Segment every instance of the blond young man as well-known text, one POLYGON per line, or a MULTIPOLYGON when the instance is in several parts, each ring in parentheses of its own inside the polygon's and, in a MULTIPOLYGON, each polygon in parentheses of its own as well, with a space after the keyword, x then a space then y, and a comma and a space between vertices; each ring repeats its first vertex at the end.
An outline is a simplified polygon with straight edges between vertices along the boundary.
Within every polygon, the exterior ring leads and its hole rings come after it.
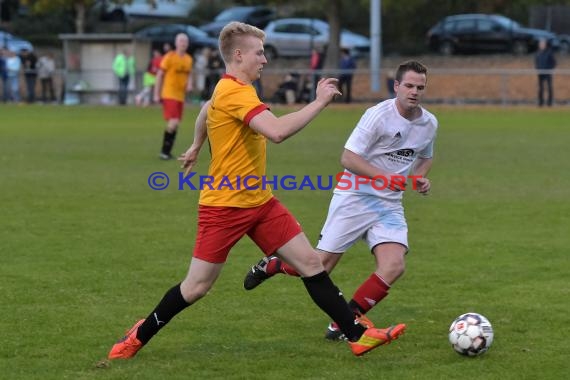
POLYGON ((214 180, 210 189, 207 185, 200 193, 197 237, 188 273, 184 280, 171 288, 147 318, 136 323, 118 343, 114 345, 109 354, 110 359, 131 358, 163 327, 176 315, 206 295, 220 274, 230 250, 244 235, 248 235, 267 255, 274 253, 287 260, 300 274, 307 290, 314 302, 338 324, 349 340, 350 347, 355 355, 361 355, 400 336, 405 331, 405 325, 401 324, 385 329, 374 328, 368 319, 356 319, 337 287, 332 283, 317 254, 312 248, 294 217, 272 194, 271 189, 261 184, 266 168, 266 140, 276 143, 282 142, 305 127, 339 94, 335 78, 322 79, 318 84, 315 101, 296 112, 277 117, 260 101, 252 84, 260 75, 267 61, 263 49, 264 33, 259 28, 233 21, 223 29, 219 38, 220 51, 226 65, 226 73, 218 83, 211 99, 203 107, 196 121, 194 143, 180 159, 187 174, 195 164, 200 150, 207 136, 210 142, 211 159, 208 173, 214 180), (254 178, 244 186, 239 180, 248 176, 254 178), (229 178, 231 183, 219 186, 229 178))

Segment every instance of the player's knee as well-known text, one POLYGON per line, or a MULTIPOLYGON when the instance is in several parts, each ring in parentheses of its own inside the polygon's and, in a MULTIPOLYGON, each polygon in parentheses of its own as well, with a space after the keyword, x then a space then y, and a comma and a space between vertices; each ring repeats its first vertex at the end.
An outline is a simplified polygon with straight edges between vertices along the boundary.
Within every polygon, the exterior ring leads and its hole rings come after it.
POLYGON ((304 256, 302 260, 297 263, 298 268, 296 268, 301 275, 305 277, 314 275, 319 273, 325 270, 322 263, 320 256, 315 253, 308 255, 304 256))
POLYGON ((404 274, 405 270, 405 262, 402 260, 393 260, 395 261, 386 262, 376 268, 376 273, 381 276, 384 281, 391 285, 400 277, 404 274))
POLYGON ((401 262, 396 269, 397 278, 403 275, 405 271, 405 263, 403 262, 401 262))
POLYGON ((405 264, 404 260, 397 260, 392 263, 389 269, 391 273, 391 277, 395 280, 404 274, 405 270, 405 264))
POLYGON ((193 303, 202 298, 207 294, 211 287, 209 284, 203 283, 193 283, 185 281, 181 285, 181 291, 182 295, 186 302, 193 303))
POLYGON ((332 254, 327 252, 321 251, 319 251, 319 256, 321 257, 321 261, 325 270, 329 273, 332 271, 338 262, 340 260, 341 256, 340 254, 332 254))

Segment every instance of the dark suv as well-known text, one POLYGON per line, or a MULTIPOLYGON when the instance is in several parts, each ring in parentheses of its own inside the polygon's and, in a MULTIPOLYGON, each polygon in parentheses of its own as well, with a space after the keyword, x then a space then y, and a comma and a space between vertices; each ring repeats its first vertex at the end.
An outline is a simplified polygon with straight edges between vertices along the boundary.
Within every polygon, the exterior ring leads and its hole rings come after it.
POLYGON ((511 52, 517 54, 523 54, 537 50, 539 40, 546 39, 554 48, 558 48, 558 41, 555 35, 545 30, 525 28, 516 22, 506 17, 499 15, 473 14, 465 14, 446 17, 427 32, 427 42, 431 49, 445 55, 449 55, 459 52, 511 52))

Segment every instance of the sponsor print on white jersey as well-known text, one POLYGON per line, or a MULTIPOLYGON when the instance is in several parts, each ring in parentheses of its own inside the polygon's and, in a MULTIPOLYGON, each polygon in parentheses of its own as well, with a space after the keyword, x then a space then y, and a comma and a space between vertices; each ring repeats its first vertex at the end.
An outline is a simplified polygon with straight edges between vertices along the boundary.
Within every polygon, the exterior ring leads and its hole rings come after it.
MULTIPOLYGON (((408 120, 401 116, 396 107, 396 99, 388 99, 368 109, 361 118, 345 145, 345 149, 359 155, 373 165, 388 173, 393 173, 407 178, 414 163, 418 157, 425 158, 431 158, 433 154, 433 147, 438 125, 436 117, 421 106, 421 116, 412 121, 408 120)), ((335 193, 357 193, 375 195, 388 200, 398 200, 402 198, 403 191, 393 191, 381 183, 374 186, 370 183, 357 183, 358 179, 356 175, 345 168, 342 179, 347 186, 340 186, 335 189, 335 193)), ((412 187, 408 180, 408 188, 412 187)))

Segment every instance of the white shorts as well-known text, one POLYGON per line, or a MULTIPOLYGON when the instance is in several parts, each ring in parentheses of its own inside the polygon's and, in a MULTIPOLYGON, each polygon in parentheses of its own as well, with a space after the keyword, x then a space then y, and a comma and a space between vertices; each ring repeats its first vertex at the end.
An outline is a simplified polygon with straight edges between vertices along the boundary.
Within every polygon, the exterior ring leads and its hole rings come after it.
POLYGON ((408 250, 408 243, 407 234, 408 230, 401 201, 386 201, 375 196, 348 194, 338 194, 334 193, 329 208, 328 214, 317 245, 317 249, 333 253, 343 253, 360 239, 365 240, 371 250, 378 244, 390 242, 394 242, 404 245, 408 250))

